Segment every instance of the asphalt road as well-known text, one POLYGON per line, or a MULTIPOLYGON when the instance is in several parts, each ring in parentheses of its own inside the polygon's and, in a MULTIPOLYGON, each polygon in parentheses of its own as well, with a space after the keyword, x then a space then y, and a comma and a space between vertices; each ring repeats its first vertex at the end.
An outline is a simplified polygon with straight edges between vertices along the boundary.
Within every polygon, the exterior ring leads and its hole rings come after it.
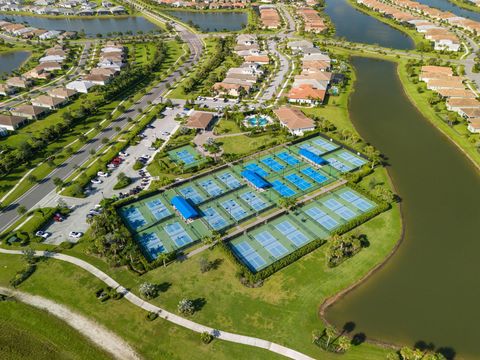
MULTIPOLYGON (((0 212, 0 232, 5 230, 19 218, 17 208, 23 206, 28 209, 32 209, 44 198, 55 191, 54 178, 67 179, 75 170, 89 159, 91 150, 97 151, 103 146, 102 141, 103 138, 111 139, 117 134, 116 127, 122 128, 128 124, 127 117, 134 118, 140 114, 140 109, 145 109, 149 102, 153 102, 160 97, 167 87, 166 84, 172 84, 181 78, 181 72, 185 73, 188 67, 198 61, 201 56, 203 49, 202 41, 193 33, 181 25, 175 24, 174 26, 180 36, 188 45, 190 49, 190 56, 188 60, 166 78, 160 82, 148 93, 133 105, 121 116, 113 121, 112 124, 83 146, 79 151, 74 154, 65 162, 54 170, 44 179, 38 184, 33 187, 20 197, 12 204, 0 212)), ((155 15, 150 15, 160 21, 164 22, 165 20, 155 15)))

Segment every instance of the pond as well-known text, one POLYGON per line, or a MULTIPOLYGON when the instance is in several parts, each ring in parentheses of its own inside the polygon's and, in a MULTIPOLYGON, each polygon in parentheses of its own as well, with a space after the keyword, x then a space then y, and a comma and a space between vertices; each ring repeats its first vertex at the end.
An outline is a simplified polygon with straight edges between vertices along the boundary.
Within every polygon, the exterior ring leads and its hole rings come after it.
POLYGON ((11 51, 7 52, 0 52, 0 74, 9 74, 17 69, 27 60, 31 53, 27 51, 11 51))
POLYGON ((418 2, 444 11, 448 11, 453 13, 458 16, 469 18, 480 22, 480 12, 476 12, 463 8, 462 8, 447 0, 415 0, 418 2))
POLYGON ((377 44, 381 46, 405 50, 414 48, 414 42, 408 35, 352 7, 347 0, 326 0, 326 5, 325 12, 330 18, 335 26, 337 37, 344 38, 349 41, 371 44, 377 44))
POLYGON ((185 23, 192 24, 199 28, 202 31, 206 32, 237 31, 241 30, 248 25, 248 14, 245 12, 234 11, 230 12, 222 11, 218 12, 192 11, 177 11, 173 10, 164 12, 170 15, 176 17, 185 23))
POLYGON ((349 107, 352 119, 361 136, 380 150, 387 157, 389 165, 388 170, 402 200, 405 230, 405 238, 397 252, 382 269, 328 310, 327 318, 340 328, 348 321, 356 324, 355 332, 364 332, 368 338, 379 339, 412 346, 419 341, 432 342, 436 349, 442 348, 446 355, 457 354, 459 358, 480 358, 477 325, 480 321, 478 306, 480 302, 480 264, 478 257, 480 246, 478 227, 480 216, 480 177, 475 168, 453 143, 444 136, 421 115, 404 94, 393 63, 362 58, 353 58, 358 80, 349 107))
POLYGON ((94 37, 98 34, 105 36, 110 33, 119 32, 126 33, 128 30, 135 34, 142 32, 158 31, 160 28, 143 17, 130 16, 126 17, 94 18, 48 18, 31 16, 15 15, 4 15, 0 14, 0 20, 10 20, 17 23, 26 23, 31 26, 47 30, 75 31, 78 32, 84 31, 88 37, 94 37))

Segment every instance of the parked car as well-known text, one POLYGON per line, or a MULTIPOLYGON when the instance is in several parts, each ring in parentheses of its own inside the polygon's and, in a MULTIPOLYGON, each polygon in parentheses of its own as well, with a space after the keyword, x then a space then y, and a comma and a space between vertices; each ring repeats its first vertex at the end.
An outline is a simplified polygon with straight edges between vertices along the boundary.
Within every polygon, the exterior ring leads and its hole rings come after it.
POLYGON ((95 179, 91 179, 91 183, 96 184, 101 184, 103 181, 97 178, 93 178, 95 179))
POLYGON ((51 233, 46 232, 42 231, 38 231, 34 234, 38 237, 42 237, 40 238, 46 239, 51 236, 51 233))
POLYGON ((100 172, 97 172, 97 175, 101 177, 108 177, 109 175, 110 174, 102 171, 98 171, 100 172))
POLYGON ((151 146, 147 149, 151 151, 156 151, 156 148, 152 146, 151 146))
POLYGON ((144 154, 140 157, 146 159, 148 159, 146 160, 150 159, 151 156, 147 154, 144 154))
POLYGON ((57 213, 53 216, 53 220, 56 222, 60 222, 64 221, 64 219, 62 215, 58 213, 57 213))
POLYGON ((79 238, 83 236, 83 233, 82 232, 78 232, 72 231, 69 233, 69 237, 78 239, 79 238))
POLYGON ((129 156, 129 153, 122 151, 120 151, 118 155, 121 157, 125 157, 129 156))
POLYGON ((107 164, 107 168, 111 170, 115 169, 118 165, 117 165, 113 163, 109 163, 111 164, 107 164))

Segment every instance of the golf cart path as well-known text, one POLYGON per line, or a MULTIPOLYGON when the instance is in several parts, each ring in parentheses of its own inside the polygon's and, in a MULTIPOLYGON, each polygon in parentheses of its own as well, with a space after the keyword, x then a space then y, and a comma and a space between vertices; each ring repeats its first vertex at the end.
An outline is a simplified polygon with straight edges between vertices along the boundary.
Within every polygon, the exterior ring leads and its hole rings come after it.
MULTIPOLYGON (((170 322, 188 329, 199 333, 208 332, 218 339, 260 348, 279 354, 291 359, 300 360, 314 360, 313 358, 297 351, 269 341, 257 338, 226 332, 206 326, 200 324, 184 318, 147 302, 130 292, 109 276, 99 269, 87 262, 78 258, 68 255, 45 251, 35 251, 35 256, 42 257, 52 258, 70 263, 80 267, 90 273, 121 294, 127 300, 133 304, 147 311, 157 313, 158 316, 170 322)), ((0 248, 0 253, 14 255, 23 255, 22 251, 18 250, 9 250, 0 248)))
POLYGON ((3 287, 0 287, 0 293, 10 296, 21 302, 31 306, 48 312, 64 321, 70 326, 82 334, 99 347, 113 355, 116 359, 125 360, 136 360, 141 358, 133 348, 122 339, 113 333, 97 323, 71 310, 65 306, 61 305, 43 297, 22 292, 3 287))

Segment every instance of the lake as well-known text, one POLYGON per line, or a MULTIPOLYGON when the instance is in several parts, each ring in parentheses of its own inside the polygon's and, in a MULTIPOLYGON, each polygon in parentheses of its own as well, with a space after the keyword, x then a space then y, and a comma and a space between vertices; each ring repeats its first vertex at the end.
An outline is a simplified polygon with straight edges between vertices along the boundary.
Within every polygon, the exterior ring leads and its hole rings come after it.
POLYGON ((0 53, 0 75, 4 73, 8 74, 17 69, 21 66, 23 62, 27 60, 31 53, 27 51, 11 51, 9 52, 4 52, 0 53))
POLYGON ((347 0, 326 0, 326 5, 325 12, 330 18, 334 24, 336 29, 336 36, 352 42, 357 42, 371 44, 377 44, 381 46, 405 50, 414 48, 414 42, 408 35, 352 7, 347 0))
POLYGON ((74 31, 79 32, 84 30, 88 37, 94 37, 98 34, 105 36, 109 33, 130 31, 136 35, 140 30, 145 33, 151 31, 158 31, 160 28, 145 18, 138 16, 99 18, 48 18, 31 16, 15 15, 10 15, 0 14, 0 19, 7 20, 11 20, 17 23, 27 23, 31 26, 38 28, 49 30, 74 31))
POLYGON ((202 31, 207 32, 234 31, 242 30, 248 23, 248 14, 245 12, 240 12, 236 11, 228 12, 223 11, 219 12, 184 11, 169 10, 164 12, 179 19, 183 22, 195 25, 202 31))
POLYGON ((444 353, 450 357, 456 354, 461 358, 479 358, 478 333, 476 326, 480 321, 478 306, 480 302, 480 264, 478 257, 480 246, 478 226, 480 218, 480 177, 473 166, 461 152, 419 113, 405 96, 393 63, 362 58, 354 58, 353 62, 358 78, 350 103, 350 113, 355 126, 364 139, 374 145, 388 158, 389 172, 401 198, 404 216, 405 238, 398 251, 384 267, 363 284, 347 295, 327 311, 327 318, 340 328, 349 320, 356 324, 355 332, 364 332, 368 337, 412 346, 419 341, 433 344, 436 349, 442 348, 444 353))

